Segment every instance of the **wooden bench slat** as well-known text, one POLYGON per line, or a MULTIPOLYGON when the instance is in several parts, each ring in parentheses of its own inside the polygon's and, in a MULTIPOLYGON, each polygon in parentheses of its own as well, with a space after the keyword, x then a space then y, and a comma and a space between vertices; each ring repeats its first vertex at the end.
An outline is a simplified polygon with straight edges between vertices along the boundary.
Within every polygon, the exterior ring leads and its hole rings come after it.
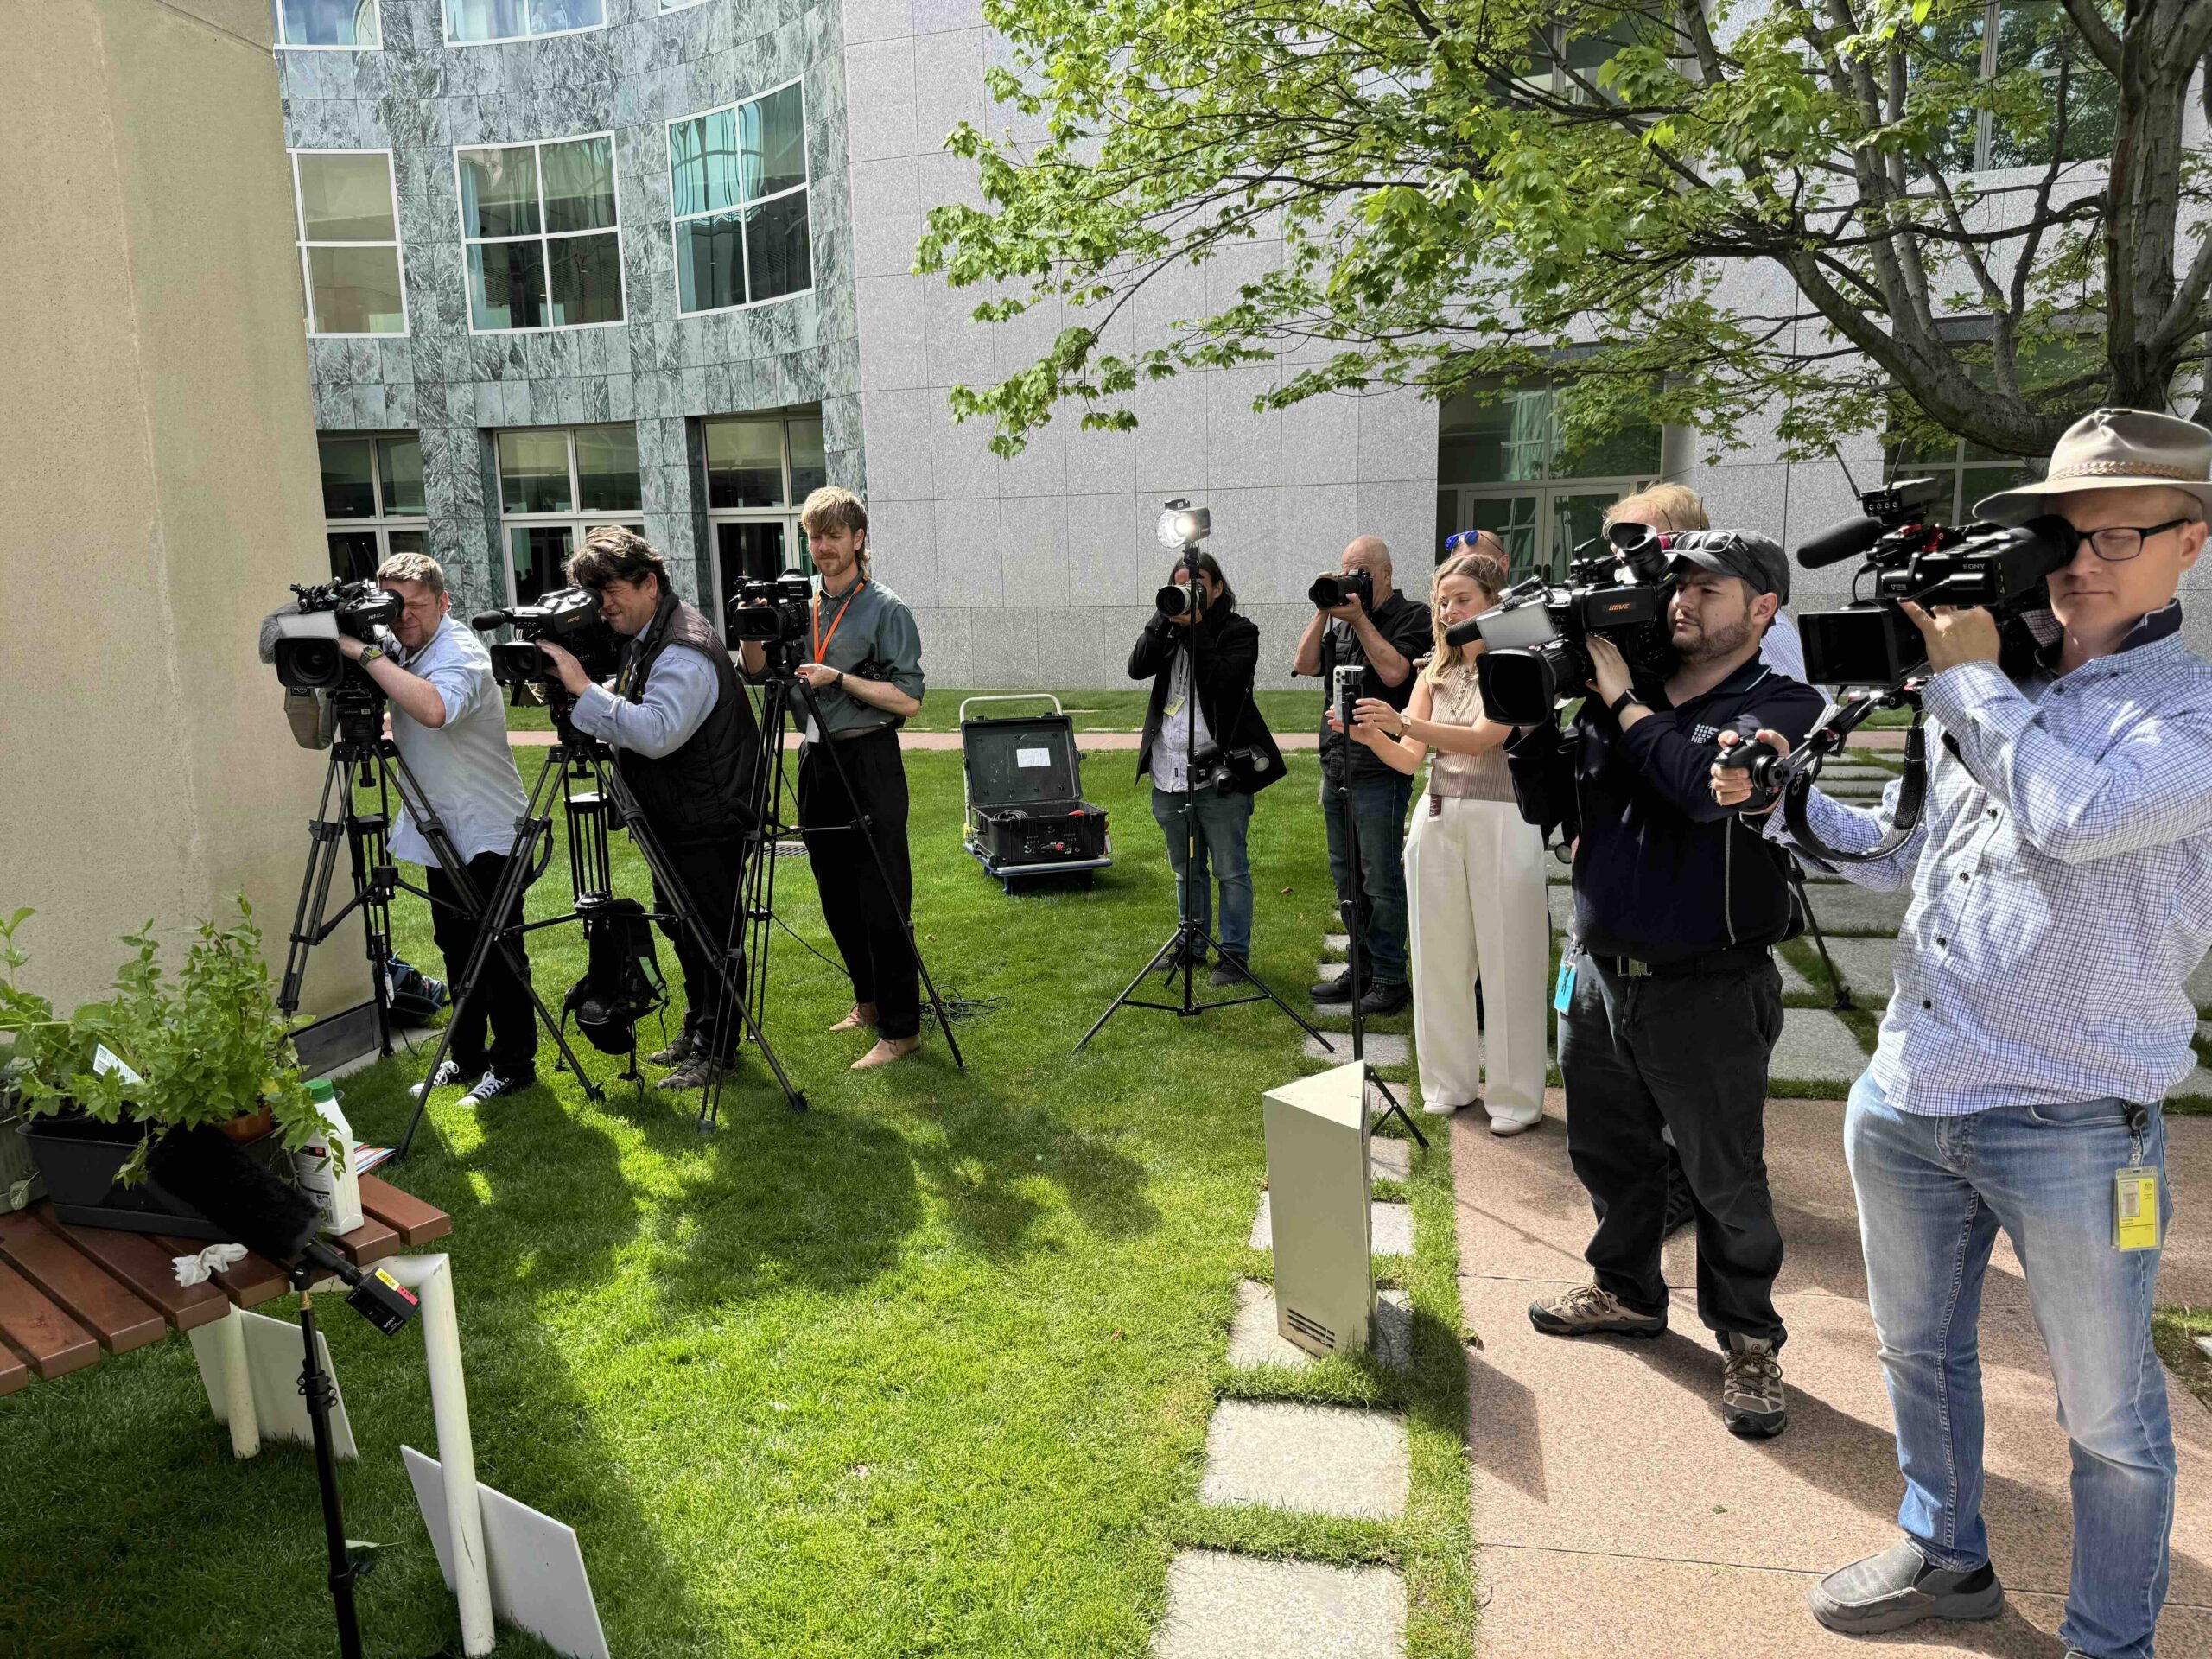
POLYGON ((393 1229, 405 1245, 414 1249, 452 1232, 451 1216, 371 1174, 360 1178, 360 1197, 365 1212, 393 1229))
POLYGON ((29 1381, 29 1370, 3 1346, 0 1346, 0 1396, 3 1396, 27 1386, 29 1381))
POLYGON ((326 1241, 331 1247, 357 1266, 365 1266, 399 1253, 401 1238, 394 1229, 366 1213, 362 1227, 326 1241))
POLYGON ((67 1313, 12 1268, 0 1263, 0 1337, 18 1353, 41 1380, 49 1380, 96 1363, 100 1355, 98 1342, 67 1313))
POLYGON ((110 1354, 120 1354, 159 1340, 169 1333, 160 1310, 136 1295, 25 1213, 0 1214, 0 1257, 91 1332, 110 1354))
MULTIPOLYGON (((272 1299, 289 1289, 289 1277, 277 1264, 251 1252, 233 1268, 213 1272, 213 1280, 238 1307, 251 1308, 272 1299)), ((154 1236, 172 1255, 196 1255, 207 1247, 205 1242, 164 1236, 154 1236)))
POLYGON ((114 1230, 73 1227, 55 1219, 48 1205, 41 1204, 30 1213, 82 1253, 123 1281, 132 1292, 157 1307, 175 1330, 188 1331, 226 1317, 232 1304, 223 1291, 211 1282, 185 1287, 175 1281, 169 1255, 147 1235, 114 1230))

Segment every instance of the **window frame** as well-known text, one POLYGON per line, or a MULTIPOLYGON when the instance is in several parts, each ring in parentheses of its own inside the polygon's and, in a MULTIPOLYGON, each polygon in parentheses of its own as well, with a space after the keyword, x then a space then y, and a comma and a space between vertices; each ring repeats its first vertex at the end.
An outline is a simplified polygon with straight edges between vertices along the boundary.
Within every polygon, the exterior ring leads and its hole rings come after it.
MULTIPOLYGON (((626 288, 626 267, 622 257, 618 134, 612 129, 559 137, 453 146, 453 163, 456 195, 456 222, 461 232, 460 257, 465 302, 468 302, 468 334, 477 337, 497 337, 626 327, 630 320, 626 288), (469 236, 461 171, 463 154, 528 148, 537 152, 545 145, 584 142, 604 137, 609 143, 610 185, 615 201, 614 224, 607 228, 556 233, 543 231, 519 237, 480 238, 469 236), (480 329, 476 327, 468 259, 470 247, 534 241, 543 245, 553 240, 611 234, 617 238, 617 269, 622 309, 621 317, 604 322, 544 325, 534 327, 480 329)), ((542 156, 534 153, 539 223, 545 224, 542 156)), ((546 302, 549 311, 552 303, 549 273, 546 302)))
MULTIPOLYGON (((816 292, 818 267, 811 249, 812 219, 810 202, 807 215, 810 279, 806 288, 760 300, 747 299, 734 305, 683 310, 679 232, 681 225, 731 212, 732 208, 708 209, 696 213, 679 214, 674 210, 675 157, 673 149, 673 128, 728 111, 734 112, 795 86, 799 90, 803 184, 735 205, 736 209, 760 207, 811 190, 813 185, 810 146, 806 129, 808 106, 803 76, 795 76, 742 99, 668 119, 664 124, 664 141, 670 183, 671 273, 676 283, 677 315, 679 319, 723 315, 810 296, 816 292)), ((740 238, 745 293, 751 293, 749 244, 740 238)))
POLYGON ((611 26, 608 13, 609 0, 599 0, 602 17, 598 22, 572 29, 480 39, 455 40, 450 34, 451 15, 448 0, 439 0, 442 42, 448 48, 465 48, 518 43, 539 40, 564 38, 606 29, 611 26))
POLYGON ((411 311, 407 293, 406 268, 397 194, 396 150, 389 147, 357 149, 329 147, 288 149, 294 188, 296 244, 302 280, 307 337, 314 339, 350 339, 378 340, 411 339, 411 311), (394 235, 391 242, 309 242, 305 234, 303 196, 301 185, 299 159, 302 156, 377 155, 385 157, 394 235), (317 329, 309 249, 322 247, 369 248, 389 246, 394 251, 401 308, 401 328, 396 332, 329 332, 317 329))
POLYGON ((712 495, 708 468, 707 433, 710 425, 774 422, 779 429, 784 505, 759 507, 717 508, 705 505, 709 572, 716 617, 726 619, 728 596, 725 589, 717 526, 723 524, 783 524, 785 527, 785 571, 804 574, 812 581, 818 574, 808 551, 798 517, 804 502, 793 499, 793 449, 790 429, 793 420, 823 420, 819 408, 798 408, 701 416, 694 424, 702 504, 711 504, 712 495))
MULTIPOLYGON (((1969 173, 2041 172, 2051 165, 2049 162, 1997 162, 1993 155, 1995 138, 1994 112, 1985 108, 1974 110, 1971 149, 1957 169, 1969 173)), ((1975 80, 1978 87, 1986 88, 1999 76, 2004 12, 2020 0, 1983 0, 1979 43, 1980 55, 1975 80)), ((2110 152, 2058 162, 2061 170, 2088 167, 2109 167, 2110 152)), ((2103 70, 2093 59, 2075 64, 2075 75, 2103 70)), ((2056 70, 2041 71, 2046 90, 2054 87, 2056 70)))
POLYGON ((584 510, 579 505, 582 493, 576 439, 579 431, 627 429, 635 439, 636 423, 612 421, 540 427, 500 427, 487 429, 493 442, 493 463, 499 505, 497 556, 503 572, 506 605, 519 603, 509 532, 512 528, 568 528, 571 532, 571 550, 581 545, 588 530, 608 524, 632 526, 642 536, 645 524, 643 462, 639 470, 639 506, 633 510, 584 510), (539 512, 511 512, 505 507, 504 472, 499 457, 499 437, 508 431, 542 434, 559 431, 565 440, 571 509, 539 512))
MULTIPOLYGON (((1615 502, 1639 493, 1662 480, 1664 474, 1656 470, 1649 474, 1599 475, 1587 478, 1545 478, 1513 483, 1473 484, 1438 482, 1438 493, 1452 493, 1458 518, 1454 530, 1468 529, 1471 517, 1468 509, 1472 502, 1533 497, 1536 502, 1535 525, 1536 543, 1529 569, 1513 572, 1510 579, 1517 582, 1530 575, 1541 575, 1548 582, 1562 581, 1572 547, 1556 548, 1550 545, 1558 518, 1554 497, 1596 496, 1611 493, 1615 502)), ((1434 563, 1441 563, 1441 537, 1438 537, 1434 563)))
POLYGON ((378 565, 391 556, 390 535, 395 531, 421 534, 427 550, 429 527, 427 498, 423 513, 388 513, 382 471, 382 440, 412 435, 420 448, 421 437, 419 428, 317 430, 318 456, 323 442, 361 441, 368 443, 371 465, 371 485, 375 511, 371 516, 340 518, 324 515, 327 555, 330 537, 340 534, 373 534, 377 544, 378 565))
POLYGON ((382 38, 382 14, 386 0, 378 0, 378 41, 372 46, 357 44, 346 45, 306 43, 293 43, 284 41, 283 0, 271 0, 271 8, 275 19, 273 49, 276 51, 380 51, 385 49, 382 38))

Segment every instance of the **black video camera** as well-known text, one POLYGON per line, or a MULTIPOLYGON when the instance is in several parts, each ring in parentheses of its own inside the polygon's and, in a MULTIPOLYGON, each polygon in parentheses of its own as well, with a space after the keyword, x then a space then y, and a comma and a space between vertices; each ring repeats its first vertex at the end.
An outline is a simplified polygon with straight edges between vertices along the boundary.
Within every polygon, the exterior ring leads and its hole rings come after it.
POLYGON ((518 639, 489 645, 495 681, 512 686, 543 683, 556 679, 550 659, 537 647, 540 639, 556 644, 573 653, 591 679, 601 680, 613 673, 620 664, 623 641, 601 618, 598 596, 585 588, 571 587, 546 593, 533 603, 477 613, 470 619, 471 628, 482 632, 511 626, 518 639))
POLYGON ((1821 532, 1799 546, 1797 562, 1809 570, 1863 555, 1864 563, 1853 579, 1854 601, 1842 609, 1801 613, 1798 619, 1809 682, 1828 685, 1891 687, 1922 670, 1927 662, 1923 637, 1899 608, 1899 601, 1987 608, 2002 625, 2047 604, 2045 581, 2070 561, 2074 542, 2062 519, 2044 516, 2016 528, 1979 523, 1952 529, 1933 523, 1924 510, 1929 480, 1914 480, 1860 493, 1861 515, 1821 532))
POLYGON ((354 582, 291 586, 296 605, 272 619, 276 637, 270 658, 282 685, 293 691, 358 692, 381 695, 365 671, 345 658, 337 643, 341 635, 368 643, 397 621, 404 607, 401 597, 364 578, 354 582))
POLYGON ((809 636, 811 620, 812 586, 808 577, 798 572, 787 571, 774 578, 747 580, 728 603, 728 637, 732 644, 746 640, 763 646, 772 671, 789 674, 801 659, 800 645, 809 636))
POLYGON ((1330 610, 1344 605, 1354 595, 1358 596, 1363 610, 1371 614, 1375 606, 1372 573, 1360 570, 1347 574, 1323 574, 1309 588, 1309 598, 1318 610, 1330 610))
POLYGON ((1582 694, 1595 671, 1585 641, 1592 632, 1610 639, 1638 677, 1663 675, 1675 661, 1666 612, 1674 590, 1667 550, 1670 537, 1640 525, 1616 525, 1605 539, 1591 541, 1576 550, 1567 585, 1554 585, 1535 575, 1506 590, 1498 606, 1446 631, 1446 643, 1460 646, 1478 637, 1486 648, 1476 659, 1478 682, 1487 718, 1503 724, 1533 725, 1549 722, 1560 700, 1582 694))
POLYGON ((1155 594, 1155 607, 1161 616, 1171 619, 1191 613, 1194 620, 1204 620, 1210 601, 1208 593, 1203 583, 1195 576, 1185 583, 1163 585, 1155 594))

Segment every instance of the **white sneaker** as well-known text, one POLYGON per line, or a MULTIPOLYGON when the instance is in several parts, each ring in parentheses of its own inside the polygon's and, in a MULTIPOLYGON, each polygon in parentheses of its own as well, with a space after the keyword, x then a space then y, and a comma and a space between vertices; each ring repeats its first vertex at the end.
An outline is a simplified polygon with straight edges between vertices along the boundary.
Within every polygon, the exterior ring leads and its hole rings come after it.
POLYGON ((409 1087, 407 1091, 411 1098, 420 1101, 434 1090, 457 1083, 461 1079, 461 1071, 455 1060, 448 1057, 442 1062, 431 1076, 409 1087))
POLYGON ((1492 1116, 1489 1123, 1490 1134, 1501 1138, 1514 1136, 1535 1128, 1542 1122, 1541 1118, 1525 1122, 1492 1116))
POLYGON ((514 1092, 526 1084, 529 1079, 512 1079, 501 1077, 495 1071, 488 1070, 464 1097, 468 1103, 480 1106, 490 1101, 514 1092))
POLYGON ((1451 1103, 1424 1098, 1421 1109, 1424 1115, 1439 1117, 1449 1117, 1475 1103, 1451 1103))

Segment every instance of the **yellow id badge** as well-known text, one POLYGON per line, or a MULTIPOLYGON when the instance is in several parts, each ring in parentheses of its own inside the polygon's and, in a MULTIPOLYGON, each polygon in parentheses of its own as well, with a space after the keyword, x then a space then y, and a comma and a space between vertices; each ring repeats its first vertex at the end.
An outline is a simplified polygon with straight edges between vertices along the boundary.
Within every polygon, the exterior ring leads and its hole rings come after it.
POLYGON ((1185 699, 1182 696, 1178 695, 1170 697, 1162 708, 1163 721, 1173 718, 1179 714, 1184 705, 1185 699))
POLYGON ((2114 1249, 2124 1251, 2158 1249, 2162 1243, 2158 1172, 2154 1168, 2136 1166, 2120 1169, 2115 1173, 2114 1249))

